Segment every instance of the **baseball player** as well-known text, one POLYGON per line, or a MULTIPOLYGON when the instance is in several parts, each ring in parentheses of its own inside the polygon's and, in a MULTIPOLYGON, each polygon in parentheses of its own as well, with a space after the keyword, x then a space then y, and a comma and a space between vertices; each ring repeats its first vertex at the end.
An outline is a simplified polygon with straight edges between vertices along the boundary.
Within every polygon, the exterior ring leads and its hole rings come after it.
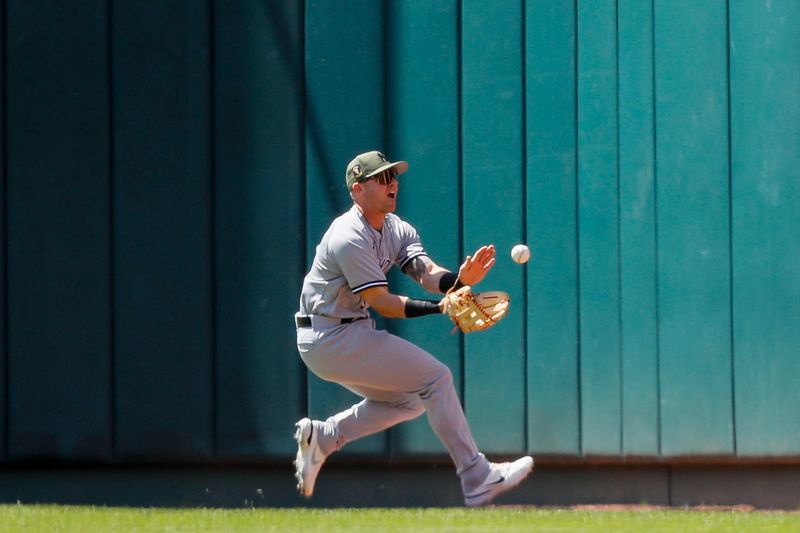
POLYGON ((394 214, 399 187, 398 176, 409 170, 407 161, 390 162, 381 152, 373 151, 357 155, 346 168, 346 184, 354 205, 333 221, 319 244, 310 270, 304 279, 298 312, 295 316, 298 352, 307 367, 321 379, 336 382, 362 397, 362 401, 323 421, 304 418, 295 423, 295 436, 298 446, 295 464, 299 493, 307 498, 313 494, 316 478, 326 458, 349 442, 386 429, 427 412, 432 429, 448 451, 456 467, 467 506, 487 505, 493 498, 519 484, 533 469, 533 460, 529 455, 508 463, 490 463, 476 446, 455 390, 450 369, 421 348, 383 330, 377 330, 367 310, 369 306, 387 318, 410 318, 442 313, 439 301, 414 299, 389 292, 386 274, 394 264, 428 291, 438 293, 480 282, 495 263, 495 246, 483 246, 465 260, 457 275, 439 266, 428 257, 414 228, 394 214))

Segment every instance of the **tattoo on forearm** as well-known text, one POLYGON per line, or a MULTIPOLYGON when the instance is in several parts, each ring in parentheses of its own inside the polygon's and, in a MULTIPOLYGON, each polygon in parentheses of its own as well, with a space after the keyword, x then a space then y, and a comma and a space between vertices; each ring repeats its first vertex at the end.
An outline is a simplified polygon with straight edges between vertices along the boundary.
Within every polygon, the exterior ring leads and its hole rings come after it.
POLYGON ((409 261, 403 269, 404 273, 419 282, 421 282, 423 274, 427 271, 430 261, 426 256, 418 256, 409 261))

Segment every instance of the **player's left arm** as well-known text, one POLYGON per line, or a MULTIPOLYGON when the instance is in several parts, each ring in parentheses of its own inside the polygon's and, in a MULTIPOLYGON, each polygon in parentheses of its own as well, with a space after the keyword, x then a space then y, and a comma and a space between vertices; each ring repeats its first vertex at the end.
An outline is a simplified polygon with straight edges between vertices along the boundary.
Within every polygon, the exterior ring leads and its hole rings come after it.
POLYGON ((455 285, 474 285, 482 280, 495 263, 496 250, 493 244, 479 248, 472 256, 467 256, 457 275, 442 267, 426 256, 422 255, 412 258, 403 268, 403 272, 423 286, 426 290, 436 293, 445 293, 455 285))
POLYGON ((439 281, 443 275, 450 272, 438 265, 427 256, 421 255, 409 260, 403 268, 403 272, 417 282, 424 288, 430 292, 439 292, 439 281))

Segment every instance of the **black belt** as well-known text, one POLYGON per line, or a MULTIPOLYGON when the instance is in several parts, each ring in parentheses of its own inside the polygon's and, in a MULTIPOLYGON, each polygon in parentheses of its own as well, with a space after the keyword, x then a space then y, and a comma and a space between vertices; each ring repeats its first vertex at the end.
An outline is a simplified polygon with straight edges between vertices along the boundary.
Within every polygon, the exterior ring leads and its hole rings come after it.
MULTIPOLYGON (((312 321, 311 316, 295 316, 296 327, 301 328, 307 328, 312 327, 312 321)), ((351 317, 347 318, 338 319, 340 324, 345 324, 349 323, 365 318, 365 317, 351 317)), ((334 317, 325 317, 331 320, 338 320, 334 317)))

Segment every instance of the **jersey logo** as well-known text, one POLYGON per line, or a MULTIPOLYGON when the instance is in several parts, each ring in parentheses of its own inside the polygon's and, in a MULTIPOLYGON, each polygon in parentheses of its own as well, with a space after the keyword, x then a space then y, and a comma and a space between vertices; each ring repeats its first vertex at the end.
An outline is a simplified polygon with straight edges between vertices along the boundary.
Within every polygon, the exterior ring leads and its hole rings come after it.
POLYGON ((387 272, 391 266, 391 260, 385 258, 381 260, 380 267, 384 272, 387 272))

